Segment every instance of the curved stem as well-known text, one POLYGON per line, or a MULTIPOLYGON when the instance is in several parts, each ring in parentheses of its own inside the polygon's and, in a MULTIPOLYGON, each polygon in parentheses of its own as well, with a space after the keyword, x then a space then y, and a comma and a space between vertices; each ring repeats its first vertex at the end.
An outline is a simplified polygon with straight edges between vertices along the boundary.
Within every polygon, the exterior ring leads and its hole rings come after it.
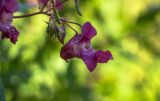
MULTIPOLYGON (((13 18, 21 18, 28 17, 36 15, 43 14, 50 16, 50 14, 48 14, 48 12, 55 8, 55 7, 60 5, 66 2, 66 1, 70 1, 68 0, 64 0, 55 5, 56 6, 44 12, 43 11, 49 0, 44 4, 44 5, 42 9, 41 10, 41 11, 28 14, 17 16, 13 16, 13 18)), ((51 1, 52 1, 53 0, 51 0, 51 1)))
POLYGON ((64 22, 64 24, 65 24, 69 27, 77 34, 79 33, 73 28, 73 27, 68 24, 69 23, 64 22))
POLYGON ((51 14, 48 14, 45 12, 38 11, 40 12, 36 12, 28 14, 17 16, 13 16, 13 18, 21 18, 28 17, 41 14, 48 15, 49 16, 51 14))
POLYGON ((81 28, 82 27, 81 24, 75 22, 62 19, 60 19, 61 21, 66 22, 77 25, 81 28))

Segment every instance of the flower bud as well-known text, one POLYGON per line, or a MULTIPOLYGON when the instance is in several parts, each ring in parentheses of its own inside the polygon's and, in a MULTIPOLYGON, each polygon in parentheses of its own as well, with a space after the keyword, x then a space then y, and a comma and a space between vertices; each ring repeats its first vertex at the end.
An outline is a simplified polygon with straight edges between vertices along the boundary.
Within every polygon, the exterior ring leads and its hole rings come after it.
POLYGON ((52 38, 54 37, 58 38, 59 41, 63 44, 64 44, 64 40, 66 35, 66 30, 64 26, 65 25, 60 24, 56 24, 56 23, 49 22, 48 25, 47 30, 46 31, 48 35, 52 38))

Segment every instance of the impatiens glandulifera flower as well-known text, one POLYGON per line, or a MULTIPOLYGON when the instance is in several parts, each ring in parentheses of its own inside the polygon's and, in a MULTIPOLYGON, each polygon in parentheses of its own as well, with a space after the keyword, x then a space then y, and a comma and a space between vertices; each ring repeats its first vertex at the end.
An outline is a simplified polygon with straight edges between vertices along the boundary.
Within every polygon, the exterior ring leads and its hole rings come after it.
POLYGON ((83 60, 90 72, 92 72, 95 68, 98 62, 99 63, 105 63, 109 60, 113 59, 112 55, 110 51, 94 50, 92 47, 91 43, 91 39, 97 34, 96 29, 92 26, 90 22, 86 22, 82 27, 81 30, 81 34, 77 34, 77 32, 74 37, 65 44, 62 48, 60 53, 61 57, 62 58, 67 61, 67 60, 75 57, 80 58, 83 60))
POLYGON ((1 0, 0 3, 1 3, 0 6, 0 25, 1 39, 8 38, 9 38, 12 43, 16 43, 18 35, 19 35, 19 33, 14 26, 11 25, 11 24, 13 17, 13 13, 17 11, 18 9, 18 2, 15 0, 1 0))

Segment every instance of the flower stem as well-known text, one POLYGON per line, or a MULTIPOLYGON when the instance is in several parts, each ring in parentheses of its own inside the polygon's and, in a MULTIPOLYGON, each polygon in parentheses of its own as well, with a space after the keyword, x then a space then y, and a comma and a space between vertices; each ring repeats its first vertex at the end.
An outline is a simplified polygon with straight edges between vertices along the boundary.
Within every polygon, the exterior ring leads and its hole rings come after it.
POLYGON ((63 19, 59 19, 63 22, 65 22, 77 25, 81 28, 82 27, 81 24, 80 24, 76 22, 70 21, 63 19))
POLYGON ((21 18, 28 17, 41 14, 48 15, 49 16, 51 14, 48 14, 45 12, 38 11, 40 12, 36 12, 28 14, 17 16, 13 16, 13 18, 21 18))
POLYGON ((54 0, 51 0, 53 6, 53 10, 55 17, 55 18, 58 23, 59 25, 60 23, 60 18, 58 13, 55 7, 55 3, 54 0))
MULTIPOLYGON (((17 16, 13 16, 13 18, 21 18, 33 16, 37 15, 42 14, 50 16, 51 15, 47 13, 53 9, 54 11, 54 8, 58 15, 58 12, 57 12, 55 7, 60 5, 66 2, 66 1, 70 1, 68 0, 64 0, 53 6, 54 7, 44 12, 43 11, 49 0, 44 4, 44 5, 42 9, 41 10, 41 11, 28 14, 17 16)), ((56 18, 59 18, 59 14, 58 17, 56 18)), ((51 0, 51 1, 52 1, 53 0, 51 0)), ((56 13, 55 12, 55 14, 56 14, 56 13)), ((59 21, 60 23, 60 20, 59 21)), ((57 22, 58 22, 58 21, 57 20, 57 22)))
POLYGON ((69 23, 64 22, 64 24, 65 24, 69 27, 77 34, 79 33, 73 28, 73 27, 68 24, 69 23))

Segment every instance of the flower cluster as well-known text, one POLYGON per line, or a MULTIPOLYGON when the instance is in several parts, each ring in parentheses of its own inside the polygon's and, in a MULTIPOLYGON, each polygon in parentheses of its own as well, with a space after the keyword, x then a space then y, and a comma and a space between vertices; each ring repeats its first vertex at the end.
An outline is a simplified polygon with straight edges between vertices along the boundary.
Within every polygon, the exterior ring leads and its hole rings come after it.
POLYGON ((11 25, 13 17, 13 13, 17 11, 18 9, 18 2, 15 0, 1 0, 0 3, 0 31, 2 32, 0 38, 1 36, 1 39, 9 38, 12 43, 16 43, 17 39, 17 38, 19 35, 19 33, 14 26, 11 25))
MULTIPOLYGON (((60 57, 67 61, 68 60, 75 57, 77 58, 81 58, 87 66, 87 67, 91 73, 95 68, 98 62, 99 63, 105 63, 112 59, 113 59, 111 52, 107 50, 108 51, 97 50, 93 49, 91 44, 91 40, 97 33, 96 29, 94 28, 90 22, 87 22, 82 26, 78 23, 68 20, 59 16, 58 9, 59 9, 63 6, 60 4, 62 4, 69 0, 65 0, 63 1, 57 0, 38 0, 39 4, 39 7, 40 11, 29 14, 24 15, 20 16, 15 16, 13 17, 13 13, 17 11, 18 11, 18 2, 15 0, 1 0, 0 3, 0 38, 2 39, 9 38, 12 43, 16 43, 19 33, 14 26, 11 25, 12 21, 13 18, 21 18, 35 15, 40 14, 44 14, 50 17, 48 22, 46 22, 48 26, 46 30, 47 34, 52 38, 55 37, 63 44, 66 36, 66 26, 67 26, 72 29, 76 33, 73 38, 72 38, 61 48, 60 57), (77 34, 79 33, 69 24, 74 24, 79 26, 81 29, 81 33, 77 34)), ((79 0, 75 0, 76 10, 77 8, 77 12, 79 15, 83 15, 82 14, 79 8, 78 1, 79 0)))

